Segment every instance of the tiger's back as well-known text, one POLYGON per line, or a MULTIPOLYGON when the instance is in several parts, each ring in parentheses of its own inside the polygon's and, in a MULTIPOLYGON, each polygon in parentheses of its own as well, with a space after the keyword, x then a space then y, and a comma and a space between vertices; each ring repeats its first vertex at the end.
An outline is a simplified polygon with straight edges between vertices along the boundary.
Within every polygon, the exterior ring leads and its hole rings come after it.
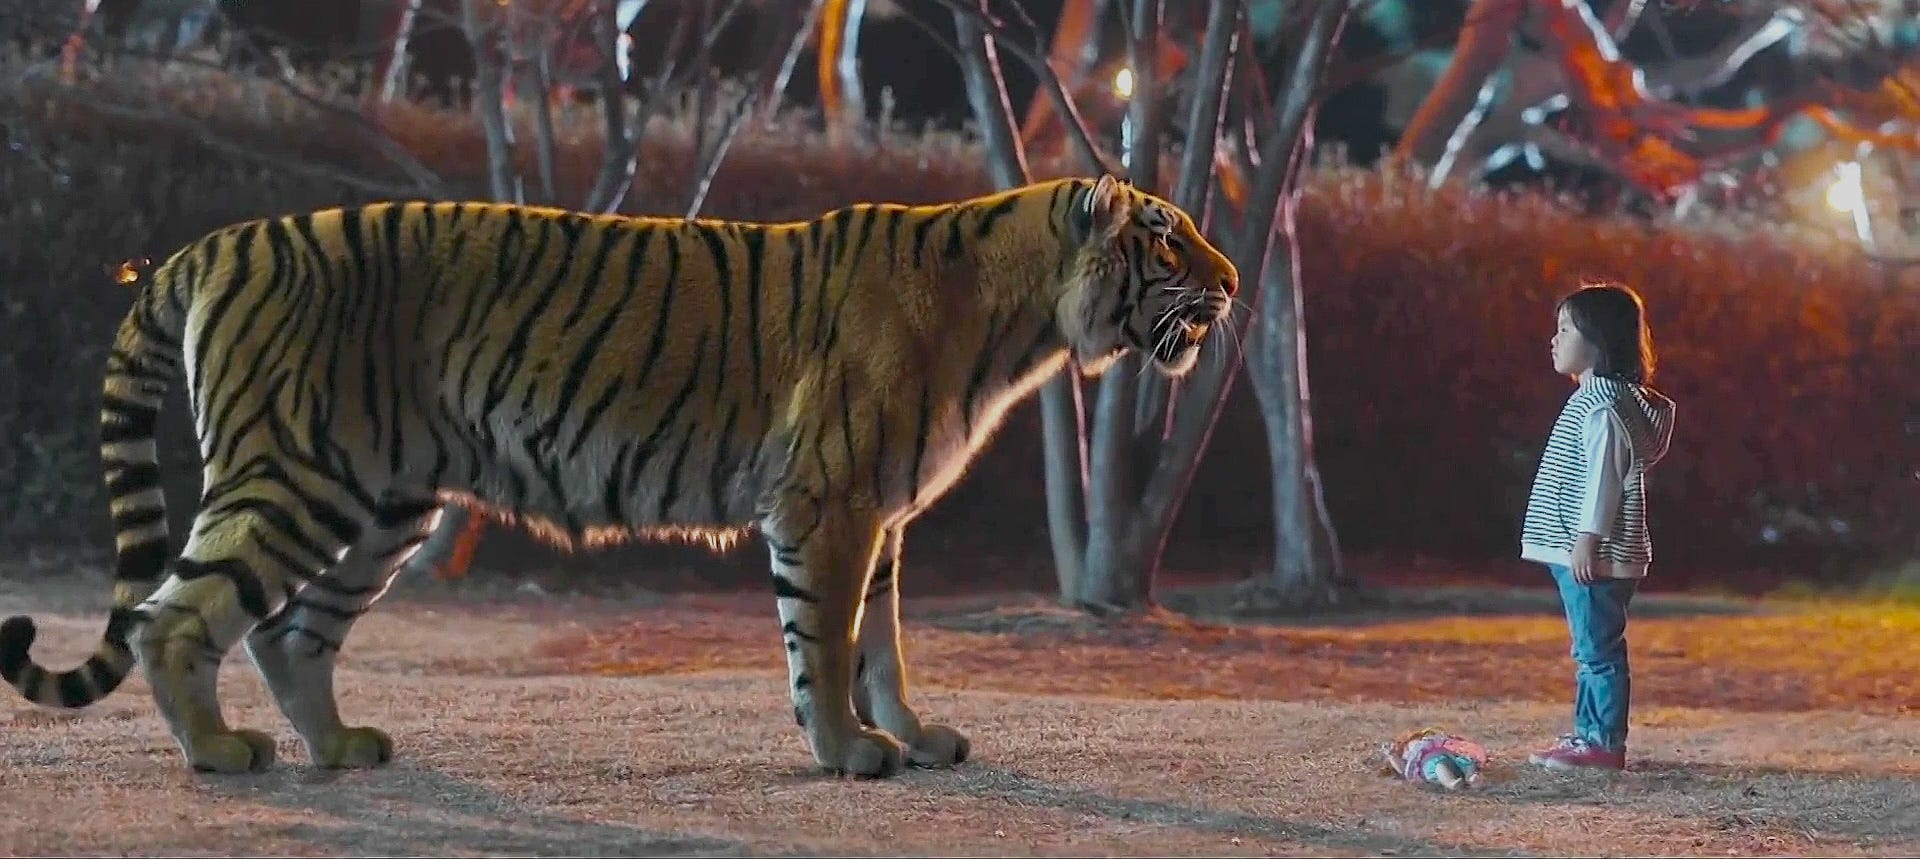
POLYGON ((615 217, 494 204, 387 203, 248 222, 218 231, 182 249, 153 273, 122 325, 103 381, 102 444, 116 527, 116 605, 96 655, 75 671, 50 673, 28 658, 35 628, 22 616, 0 625, 0 674, 32 701, 77 708, 106 695, 139 659, 180 749, 197 768, 236 772, 272 761, 272 738, 225 724, 210 684, 223 653, 243 637, 270 691, 319 764, 357 767, 387 760, 392 742, 378 730, 342 725, 330 691, 333 660, 349 631, 432 529, 449 497, 516 519, 562 544, 620 539, 636 532, 725 541, 756 525, 769 548, 796 716, 824 767, 868 775, 891 774, 904 761, 946 766, 967 756, 967 740, 947 727, 922 724, 907 704, 896 620, 902 529, 952 483, 1010 406, 1060 367, 1071 350, 1092 367, 1129 348, 1146 351, 1167 374, 1183 373, 1237 286, 1237 273, 1178 208, 1107 178, 1047 182, 937 207, 858 204, 811 221, 775 224, 615 217), (207 482, 193 531, 171 565, 152 434, 161 396, 181 376, 187 381, 207 482))
MULTIPOLYGON (((784 311, 788 297, 748 288, 770 258, 790 265, 788 243, 764 239, 785 228, 625 219, 510 206, 408 203, 376 205, 242 225, 192 247, 169 266, 231 259, 234 276, 197 279, 210 287, 193 304, 211 330, 187 332, 222 345, 205 353, 194 389, 199 414, 270 413, 332 454, 323 478, 346 481, 354 497, 457 495, 555 527, 539 529, 562 542, 621 525, 733 525, 750 517, 752 476, 764 467, 765 445, 726 450, 723 442, 767 433, 788 373, 785 320, 767 318, 768 305, 784 311), (276 368, 282 380, 239 377, 229 368, 276 368)), ((223 472, 286 443, 271 421, 239 422, 203 421, 209 470, 223 472)))
MULTIPOLYGON (((977 298, 942 294, 933 285, 974 262, 964 258, 971 239, 1012 208, 970 224, 951 207, 855 206, 806 222, 774 224, 587 216, 560 210, 510 206, 406 203, 333 210, 246 225, 219 234, 169 264, 187 265, 195 252, 244 267, 264 249, 274 264, 246 278, 215 279, 196 304, 231 320, 234 304, 251 306, 246 323, 215 333, 225 348, 207 351, 196 395, 208 414, 270 409, 290 421, 321 414, 357 495, 449 493, 518 517, 557 542, 612 538, 629 529, 722 536, 754 519, 759 495, 781 466, 805 411, 843 397, 882 401, 925 380, 940 381, 952 342, 989 322, 933 305, 977 298), (231 384, 220 365, 281 367, 286 385, 231 384), (958 319, 936 333, 914 317, 958 319), (909 334, 885 350, 881 333, 909 334), (884 293, 856 288, 860 283, 887 283, 884 293)), ((209 467, 217 471, 279 443, 268 426, 210 426, 209 467)), ((944 451, 923 449, 903 487, 862 487, 878 505, 911 503, 919 472, 947 472, 944 451)), ((939 447, 969 449, 992 416, 953 414, 965 430, 939 447)), ((966 369, 1032 370, 1053 333, 1036 324, 1026 335, 1024 367, 966 369)), ((988 379, 968 378, 974 400, 957 406, 977 413, 992 405, 988 379)))

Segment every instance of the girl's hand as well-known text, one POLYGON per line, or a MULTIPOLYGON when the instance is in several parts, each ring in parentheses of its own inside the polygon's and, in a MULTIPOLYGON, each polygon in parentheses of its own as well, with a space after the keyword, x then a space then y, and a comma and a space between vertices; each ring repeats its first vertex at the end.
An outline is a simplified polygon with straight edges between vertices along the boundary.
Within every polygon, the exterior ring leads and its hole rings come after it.
POLYGON ((1581 584, 1590 585, 1597 581, 1596 570, 1598 562, 1598 554, 1599 536, 1591 533, 1583 533, 1578 536, 1571 553, 1570 566, 1575 579, 1581 584))

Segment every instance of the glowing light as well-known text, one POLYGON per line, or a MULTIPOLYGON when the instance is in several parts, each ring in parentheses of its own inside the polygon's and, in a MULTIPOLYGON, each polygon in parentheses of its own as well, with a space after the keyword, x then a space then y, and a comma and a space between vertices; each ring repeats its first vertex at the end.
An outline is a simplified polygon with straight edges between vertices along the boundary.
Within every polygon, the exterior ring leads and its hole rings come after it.
POLYGON ((1116 96, 1123 100, 1130 99, 1134 89, 1134 77, 1130 68, 1123 67, 1116 72, 1113 81, 1113 90, 1116 96))
POLYGON ((1857 162, 1841 162, 1837 167, 1838 176, 1828 188, 1826 194, 1826 201, 1830 208, 1842 213, 1853 213, 1865 207, 1865 194, 1863 186, 1861 165, 1857 162))
POLYGON ((135 284, 139 281, 140 269, 150 264, 150 260, 146 258, 135 258, 122 261, 113 272, 114 279, 118 284, 130 286, 135 284))

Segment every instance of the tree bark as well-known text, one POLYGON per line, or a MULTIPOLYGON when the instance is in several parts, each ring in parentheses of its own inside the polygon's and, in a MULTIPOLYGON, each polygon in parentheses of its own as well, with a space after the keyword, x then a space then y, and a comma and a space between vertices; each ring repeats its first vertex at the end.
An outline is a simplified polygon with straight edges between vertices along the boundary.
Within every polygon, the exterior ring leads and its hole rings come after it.
MULTIPOLYGON (((1078 600, 1083 578, 1087 521, 1083 506, 1085 495, 1081 465, 1082 430, 1073 401, 1078 379, 1070 372, 1063 372, 1043 386, 1040 393, 1043 427, 1044 477, 1048 526, 1060 599, 1070 605, 1078 600)), ((990 177, 997 188, 1004 189, 1027 183, 1029 174, 1020 142, 1013 129, 1012 114, 992 39, 983 31, 975 17, 957 9, 954 16, 966 93, 986 150, 990 177)), ((987 0, 977 0, 979 9, 984 13, 987 0)))
POLYGON ((479 111, 485 139, 488 162, 489 190, 494 201, 519 202, 513 155, 512 129, 505 112, 503 75, 500 66, 500 34, 497 28, 485 20, 479 8, 480 0, 461 0, 463 30, 474 54, 476 88, 474 103, 479 111))
POLYGON ((1527 0, 1476 0, 1470 8, 1454 53, 1444 73, 1410 120, 1394 151, 1394 158, 1432 166, 1442 157, 1460 125, 1480 100, 1483 88, 1508 55, 1512 36, 1524 16, 1527 0))
MULTIPOLYGON (((1077 601, 1090 608, 1122 611, 1146 607, 1151 601, 1151 560, 1145 557, 1134 538, 1139 484, 1135 434, 1137 386, 1145 368, 1146 356, 1133 351, 1109 367, 1100 380, 1092 432, 1091 478, 1088 502, 1090 524, 1083 583, 1077 601)), ((1127 116, 1134 130, 1127 157, 1129 179, 1142 190, 1157 191, 1160 129, 1156 60, 1162 8, 1161 0, 1131 0, 1128 54, 1135 82, 1127 116)))
POLYGON ((528 104, 534 110, 536 171, 540 185, 541 203, 548 205, 558 204, 555 181, 556 163, 555 128, 552 109, 552 71, 553 29, 543 23, 533 29, 537 34, 530 59, 531 73, 524 84, 528 104))
POLYGON ((1290 606, 1315 606, 1335 600, 1342 578, 1335 534, 1326 510, 1314 456, 1297 239, 1294 213, 1298 198, 1298 181, 1310 147, 1309 128, 1315 102, 1314 88, 1323 70, 1327 52, 1344 24, 1348 0, 1323 0, 1313 20, 1277 112, 1282 135, 1265 139, 1262 176, 1256 200, 1269 199, 1265 192, 1271 189, 1278 204, 1273 212, 1253 213, 1242 241, 1243 254, 1260 253, 1261 300, 1259 326, 1248 342, 1248 361, 1269 444, 1275 524, 1274 562, 1269 574, 1252 580, 1252 592, 1290 606))
POLYGON ((827 0, 822 17, 817 68, 821 102, 829 136, 837 141, 846 129, 864 119, 866 112, 865 100, 858 75, 858 35, 867 0, 827 0))
POLYGON ((596 11, 592 29, 596 40, 606 51, 596 72, 602 123, 603 144, 600 165, 583 204, 586 211, 609 214, 619 211, 629 193, 637 170, 639 138, 645 124, 645 116, 638 117, 638 127, 630 132, 627 125, 625 81, 621 71, 622 63, 618 3, 606 0, 596 11))

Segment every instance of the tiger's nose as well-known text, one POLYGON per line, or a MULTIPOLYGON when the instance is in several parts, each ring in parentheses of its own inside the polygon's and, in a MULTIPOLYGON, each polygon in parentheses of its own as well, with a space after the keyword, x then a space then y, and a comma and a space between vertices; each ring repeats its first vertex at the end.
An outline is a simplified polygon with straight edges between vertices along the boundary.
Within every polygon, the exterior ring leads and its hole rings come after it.
POLYGON ((1236 295, 1238 290, 1238 281, 1237 277, 1231 276, 1222 276, 1219 280, 1218 285, 1219 289, 1224 292, 1227 296, 1231 297, 1236 295))

